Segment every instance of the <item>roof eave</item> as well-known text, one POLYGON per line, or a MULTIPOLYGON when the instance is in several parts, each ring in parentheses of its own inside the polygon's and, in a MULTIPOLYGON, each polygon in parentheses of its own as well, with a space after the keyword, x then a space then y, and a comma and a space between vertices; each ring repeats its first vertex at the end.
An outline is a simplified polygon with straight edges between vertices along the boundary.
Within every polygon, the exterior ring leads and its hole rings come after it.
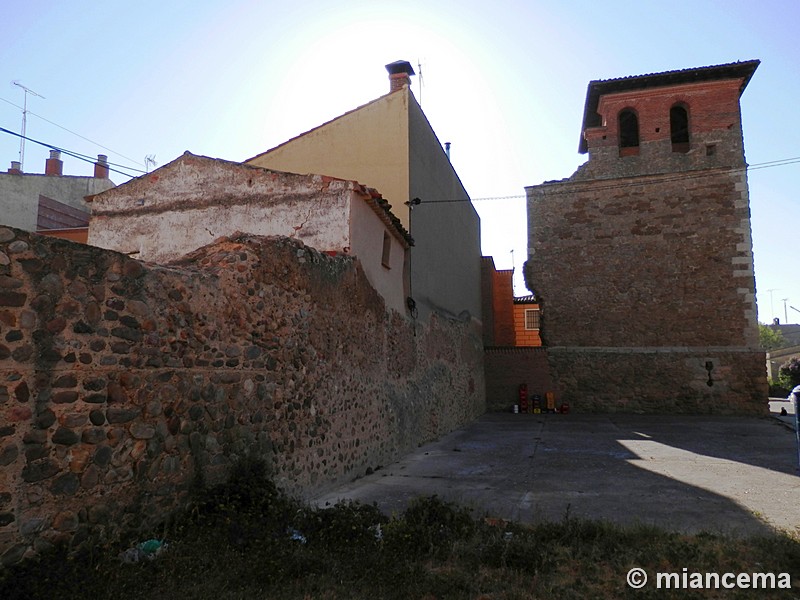
POLYGON ((755 60, 649 74, 605 80, 595 80, 588 83, 579 148, 579 153, 584 154, 588 152, 588 148, 584 135, 585 129, 595 126, 589 122, 595 118, 597 105, 601 96, 611 93, 656 87, 661 87, 705 81, 729 79, 742 79, 739 91, 740 97, 759 65, 761 60, 755 60))

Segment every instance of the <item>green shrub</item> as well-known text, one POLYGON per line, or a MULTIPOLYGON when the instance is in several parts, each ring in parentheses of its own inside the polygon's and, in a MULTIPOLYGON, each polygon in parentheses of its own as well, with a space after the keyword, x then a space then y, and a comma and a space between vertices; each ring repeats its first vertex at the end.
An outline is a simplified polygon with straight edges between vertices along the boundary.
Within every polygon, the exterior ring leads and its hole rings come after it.
POLYGON ((387 551, 402 555, 416 556, 437 555, 452 547, 455 542, 468 539, 476 530, 476 523, 468 509, 446 502, 435 496, 414 499, 400 518, 391 520, 384 528, 384 541, 387 551))
POLYGON ((357 548, 369 552, 374 551, 382 539, 382 528, 390 520, 374 505, 365 505, 351 501, 337 503, 331 507, 312 509, 307 510, 302 521, 296 525, 310 545, 316 545, 340 551, 357 548))
POLYGON ((259 459, 246 458, 233 465, 227 482, 199 492, 199 497, 192 512, 193 518, 190 523, 192 527, 207 527, 227 532, 229 545, 243 548, 285 538, 288 524, 292 523, 301 509, 301 504, 278 489, 270 477, 266 463, 259 459))
POLYGON ((794 357, 781 366, 779 372, 779 382, 785 387, 791 389, 799 385, 800 385, 800 357, 794 357))
POLYGON ((778 382, 779 381, 771 380, 769 382, 769 390, 768 395, 772 398, 786 398, 792 390, 787 388, 778 382))

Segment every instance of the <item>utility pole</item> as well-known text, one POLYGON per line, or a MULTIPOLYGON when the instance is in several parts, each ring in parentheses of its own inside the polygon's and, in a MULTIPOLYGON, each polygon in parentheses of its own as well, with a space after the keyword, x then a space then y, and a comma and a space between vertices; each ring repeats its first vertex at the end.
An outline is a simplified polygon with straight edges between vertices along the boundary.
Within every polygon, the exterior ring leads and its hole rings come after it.
POLYGON ((40 98, 45 99, 44 97, 16 81, 12 81, 13 84, 21 88, 24 92, 24 99, 22 115, 21 137, 20 144, 19 163, 20 161, 20 170, 24 172, 24 154, 25 146, 26 128, 27 106, 27 97, 29 93, 40 98))

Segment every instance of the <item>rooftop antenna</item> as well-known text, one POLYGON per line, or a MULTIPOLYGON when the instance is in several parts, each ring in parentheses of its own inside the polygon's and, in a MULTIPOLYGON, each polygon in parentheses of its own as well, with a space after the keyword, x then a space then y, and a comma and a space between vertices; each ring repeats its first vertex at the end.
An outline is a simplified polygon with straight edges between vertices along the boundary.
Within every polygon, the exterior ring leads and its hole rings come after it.
POLYGON ((154 168, 158 166, 158 164, 155 160, 155 155, 150 154, 152 155, 149 155, 145 156, 145 165, 147 172, 150 172, 151 168, 154 168))
POLYGON ((770 310, 773 320, 775 316, 774 307, 773 295, 774 291, 780 291, 780 289, 778 288, 774 288, 772 289, 768 289, 767 292, 769 292, 770 296, 770 310))
POLYGON ((16 80, 11 83, 21 88, 24 92, 24 99, 22 115, 21 137, 20 144, 19 160, 20 164, 20 170, 24 172, 24 156, 26 133, 27 100, 27 95, 30 94, 45 99, 44 97, 23 85, 16 80))
POLYGON ((418 59, 418 68, 417 72, 419 85, 419 103, 422 107, 422 96, 423 78, 421 61, 422 60, 418 59))

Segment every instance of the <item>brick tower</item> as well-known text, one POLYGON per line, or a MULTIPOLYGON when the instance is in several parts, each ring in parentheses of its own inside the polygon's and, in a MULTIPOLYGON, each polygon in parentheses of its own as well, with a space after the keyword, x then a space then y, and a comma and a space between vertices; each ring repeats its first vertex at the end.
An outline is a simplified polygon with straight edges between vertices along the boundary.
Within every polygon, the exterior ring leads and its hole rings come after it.
POLYGON ((588 87, 579 151, 590 157, 569 179, 526 188, 529 225, 529 258, 525 270, 527 285, 543 302, 542 332, 552 371, 562 397, 580 411, 603 411, 747 414, 766 412, 767 391, 764 354, 759 350, 749 204, 739 99, 760 61, 738 63, 593 82, 588 87))

